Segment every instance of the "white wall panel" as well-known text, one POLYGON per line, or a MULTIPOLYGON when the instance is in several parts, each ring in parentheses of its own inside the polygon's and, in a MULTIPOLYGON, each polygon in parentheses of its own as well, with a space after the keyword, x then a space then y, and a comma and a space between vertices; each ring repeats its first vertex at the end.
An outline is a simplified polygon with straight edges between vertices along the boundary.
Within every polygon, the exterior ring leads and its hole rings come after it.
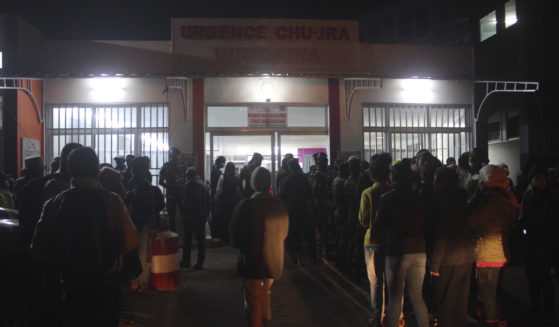
POLYGON ((185 122, 184 117, 183 106, 179 90, 171 90, 163 94, 167 80, 163 77, 154 77, 152 78, 67 78, 46 79, 45 84, 44 100, 46 104, 75 104, 84 103, 97 104, 102 103, 107 104, 130 103, 156 103, 165 102, 169 103, 170 117, 170 144, 179 148, 184 152, 192 152, 192 87, 190 79, 187 88, 186 96, 188 116, 185 122), (99 85, 101 90, 96 89, 99 85))

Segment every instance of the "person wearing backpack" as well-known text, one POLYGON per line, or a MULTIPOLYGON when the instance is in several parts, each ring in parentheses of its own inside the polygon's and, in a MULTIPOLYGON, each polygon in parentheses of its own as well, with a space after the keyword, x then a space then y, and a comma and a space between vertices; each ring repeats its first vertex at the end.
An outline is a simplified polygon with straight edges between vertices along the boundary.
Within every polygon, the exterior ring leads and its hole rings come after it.
POLYGON ((57 195, 46 202, 37 225, 31 248, 33 254, 37 262, 44 272, 58 276, 64 295, 64 302, 66 317, 65 323, 69 326, 117 326, 119 322, 121 290, 120 286, 119 263, 120 255, 129 253, 137 247, 138 243, 135 227, 131 220, 125 205, 118 195, 102 189, 97 179, 99 163, 97 155, 91 147, 81 147, 73 150, 68 157, 68 167, 71 178, 71 188, 57 195))
POLYGON ((137 228, 139 241, 139 256, 143 271, 140 275, 131 282, 131 289, 136 290, 140 293, 151 294, 156 292, 149 287, 149 274, 150 268, 148 262, 151 262, 151 239, 155 237, 160 226, 159 212, 163 209, 165 205, 163 196, 161 191, 158 187, 151 185, 149 174, 149 158, 145 157, 137 157, 133 159, 131 166, 133 176, 129 184, 129 189, 125 201, 133 221, 137 228))

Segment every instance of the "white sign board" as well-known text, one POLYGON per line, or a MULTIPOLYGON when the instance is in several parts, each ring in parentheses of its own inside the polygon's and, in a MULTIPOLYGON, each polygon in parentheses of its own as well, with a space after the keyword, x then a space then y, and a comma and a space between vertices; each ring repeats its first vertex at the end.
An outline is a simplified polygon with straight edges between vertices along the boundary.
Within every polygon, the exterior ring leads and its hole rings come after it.
POLYGON ((248 107, 248 127, 287 127, 287 106, 274 104, 267 105, 263 105, 251 106, 248 107))
POLYGON ((40 140, 33 139, 29 138, 23 138, 21 139, 22 145, 22 163, 26 160, 24 159, 35 156, 40 156, 40 140))

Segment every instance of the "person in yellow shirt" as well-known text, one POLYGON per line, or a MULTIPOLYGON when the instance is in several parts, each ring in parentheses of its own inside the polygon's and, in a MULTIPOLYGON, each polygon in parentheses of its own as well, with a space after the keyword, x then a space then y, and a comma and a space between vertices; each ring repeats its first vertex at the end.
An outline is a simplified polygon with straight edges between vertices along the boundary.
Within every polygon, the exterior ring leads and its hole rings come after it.
POLYGON ((384 267, 385 257, 382 245, 381 234, 375 229, 373 225, 378 209, 378 203, 382 195, 390 190, 390 185, 389 180, 391 157, 389 153, 375 154, 371 159, 369 169, 369 173, 374 183, 372 186, 364 190, 362 194, 359 212, 359 221, 361 225, 367 229, 364 241, 365 262, 370 286, 372 317, 369 321, 370 326, 380 327, 383 311, 383 296, 384 274, 384 267))

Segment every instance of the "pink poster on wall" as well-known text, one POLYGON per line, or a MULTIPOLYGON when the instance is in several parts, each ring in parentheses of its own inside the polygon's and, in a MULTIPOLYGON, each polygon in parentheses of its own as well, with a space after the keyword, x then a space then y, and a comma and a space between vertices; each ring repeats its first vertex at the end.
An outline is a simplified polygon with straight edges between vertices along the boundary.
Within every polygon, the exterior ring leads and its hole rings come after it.
POLYGON ((298 148, 298 160, 301 165, 303 162, 303 157, 306 155, 310 155, 321 152, 327 153, 327 149, 325 148, 298 148))

